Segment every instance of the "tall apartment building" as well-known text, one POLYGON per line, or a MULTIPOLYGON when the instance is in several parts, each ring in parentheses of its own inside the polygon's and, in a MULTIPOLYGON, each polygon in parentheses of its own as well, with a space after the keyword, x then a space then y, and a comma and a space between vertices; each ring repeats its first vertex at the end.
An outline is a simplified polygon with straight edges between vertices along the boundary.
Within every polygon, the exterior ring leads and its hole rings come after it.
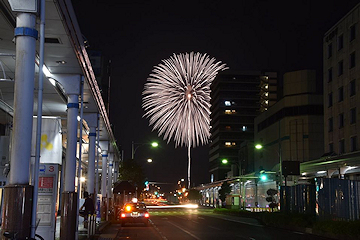
POLYGON ((325 34, 323 41, 324 91, 324 135, 325 139, 324 146, 324 152, 333 155, 342 155, 359 150, 358 136, 360 136, 360 119, 359 115, 360 105, 360 94, 359 90, 360 82, 360 22, 360 4, 358 4, 325 34))
POLYGON ((262 144, 263 148, 254 152, 254 159, 255 171, 263 170, 279 172, 280 168, 280 160, 285 161, 297 161, 304 162, 320 158, 323 154, 323 107, 321 90, 317 88, 316 72, 313 70, 302 70, 284 74, 283 83, 283 97, 268 110, 255 118, 255 129, 254 140, 255 144, 262 144))
POLYGON ((209 157, 210 168, 209 172, 211 182, 224 179, 230 175, 239 175, 239 169, 240 165, 239 156, 239 152, 241 144, 248 141, 253 141, 254 133, 254 119, 259 113, 267 110, 270 106, 276 102, 277 96, 277 72, 246 72, 234 73, 227 71, 218 75, 211 86, 211 137, 209 157), (223 158, 227 160, 227 164, 222 163, 223 158))

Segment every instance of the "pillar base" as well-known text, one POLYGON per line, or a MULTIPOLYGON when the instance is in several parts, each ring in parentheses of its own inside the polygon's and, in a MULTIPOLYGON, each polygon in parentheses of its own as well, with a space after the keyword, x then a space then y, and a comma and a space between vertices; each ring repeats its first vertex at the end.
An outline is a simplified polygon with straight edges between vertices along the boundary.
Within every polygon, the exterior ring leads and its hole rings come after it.
POLYGON ((76 225, 76 221, 78 209, 77 204, 77 192, 63 192, 62 195, 61 217, 60 238, 62 240, 75 240, 76 225))
POLYGON ((30 238, 31 230, 32 209, 33 197, 33 186, 29 185, 8 185, 4 187, 3 204, 2 223, 0 239, 6 239, 3 235, 4 232, 17 233, 16 236, 17 239, 23 239, 30 238))
POLYGON ((101 207, 101 220, 106 221, 108 220, 107 207, 108 203, 107 205, 107 198, 105 197, 102 198, 101 207))

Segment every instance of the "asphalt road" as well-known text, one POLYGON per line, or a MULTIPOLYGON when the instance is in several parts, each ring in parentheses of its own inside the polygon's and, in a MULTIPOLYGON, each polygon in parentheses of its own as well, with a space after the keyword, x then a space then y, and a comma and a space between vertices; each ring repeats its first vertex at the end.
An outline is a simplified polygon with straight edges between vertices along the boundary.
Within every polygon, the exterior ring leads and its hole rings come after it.
POLYGON ((307 240, 316 240, 327 239, 318 236, 263 226, 254 219, 243 218, 217 214, 213 214, 211 209, 150 209, 151 219, 151 224, 147 227, 140 224, 134 224, 123 226, 114 223, 109 231, 113 231, 113 236, 109 236, 102 235, 101 238, 114 239, 136 239, 159 240, 215 240, 239 239, 258 240, 285 239, 298 240, 302 239, 307 240))

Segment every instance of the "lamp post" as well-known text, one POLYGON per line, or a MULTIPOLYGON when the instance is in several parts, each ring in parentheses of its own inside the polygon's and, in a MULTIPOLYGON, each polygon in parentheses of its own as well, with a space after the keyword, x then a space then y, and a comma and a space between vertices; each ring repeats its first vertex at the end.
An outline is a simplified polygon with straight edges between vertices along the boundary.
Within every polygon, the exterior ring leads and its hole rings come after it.
POLYGON ((237 166, 239 172, 239 176, 240 176, 242 175, 241 170, 241 164, 237 162, 231 161, 230 163, 229 160, 225 158, 221 160, 221 163, 225 165, 229 164, 227 163, 233 164, 237 166))
POLYGON ((132 140, 132 158, 133 160, 137 149, 140 147, 144 145, 149 145, 154 148, 158 147, 158 143, 157 142, 145 143, 134 143, 132 140))
MULTIPOLYGON (((281 149, 281 145, 279 145, 279 151, 275 150, 278 156, 279 168, 279 172, 280 176, 279 185, 283 184, 282 183, 282 162, 281 149)), ((263 145, 259 144, 256 144, 255 147, 255 149, 259 150, 263 149, 263 145)))

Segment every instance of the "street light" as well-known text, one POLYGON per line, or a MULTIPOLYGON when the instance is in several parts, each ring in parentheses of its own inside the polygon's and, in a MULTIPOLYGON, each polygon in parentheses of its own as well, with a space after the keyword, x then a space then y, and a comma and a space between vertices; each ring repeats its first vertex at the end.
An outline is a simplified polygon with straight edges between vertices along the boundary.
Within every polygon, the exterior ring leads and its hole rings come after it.
MULTIPOLYGON (((279 151, 275 150, 278 156, 279 165, 279 169, 280 177, 279 185, 282 185, 282 162, 281 149, 281 145, 279 145, 279 151)), ((256 144, 255 147, 258 150, 260 150, 264 147, 260 144, 256 144)))
POLYGON ((132 158, 133 160, 137 149, 141 146, 145 145, 149 145, 154 148, 158 147, 159 146, 157 142, 145 143, 134 143, 132 140, 132 158))
POLYGON ((149 163, 152 163, 153 161, 153 160, 149 158, 150 159, 147 159, 148 164, 149 163))

